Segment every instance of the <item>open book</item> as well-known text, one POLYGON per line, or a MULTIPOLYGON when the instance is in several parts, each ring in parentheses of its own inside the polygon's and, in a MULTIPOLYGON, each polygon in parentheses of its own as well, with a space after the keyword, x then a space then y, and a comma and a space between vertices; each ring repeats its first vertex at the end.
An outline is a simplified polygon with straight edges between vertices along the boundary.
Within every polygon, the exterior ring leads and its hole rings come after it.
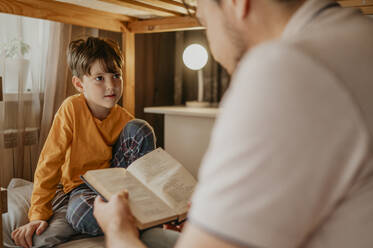
POLYGON ((177 161, 161 148, 158 148, 133 162, 127 169, 121 168, 112 168, 93 170, 87 171, 82 177, 83 181, 105 199, 109 199, 114 194, 126 189, 129 193, 129 204, 132 212, 136 220, 138 228, 142 230, 157 225, 175 220, 181 221, 185 219, 188 209, 188 202, 196 185, 196 181, 192 175, 177 161))

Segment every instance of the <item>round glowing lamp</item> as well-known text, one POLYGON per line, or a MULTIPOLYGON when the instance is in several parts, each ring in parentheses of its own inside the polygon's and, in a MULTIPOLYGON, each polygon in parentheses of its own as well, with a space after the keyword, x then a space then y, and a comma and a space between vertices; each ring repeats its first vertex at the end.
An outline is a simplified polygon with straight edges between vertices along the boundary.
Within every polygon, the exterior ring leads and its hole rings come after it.
POLYGON ((202 72, 203 67, 207 64, 208 60, 208 54, 206 49, 202 46, 198 44, 192 44, 187 47, 184 51, 183 56, 183 61, 184 63, 189 69, 198 71, 198 100, 196 101, 187 101, 186 104, 187 107, 207 107, 209 106, 209 102, 207 102, 203 101, 203 94, 204 88, 203 90, 204 85, 203 80, 203 70, 202 72))

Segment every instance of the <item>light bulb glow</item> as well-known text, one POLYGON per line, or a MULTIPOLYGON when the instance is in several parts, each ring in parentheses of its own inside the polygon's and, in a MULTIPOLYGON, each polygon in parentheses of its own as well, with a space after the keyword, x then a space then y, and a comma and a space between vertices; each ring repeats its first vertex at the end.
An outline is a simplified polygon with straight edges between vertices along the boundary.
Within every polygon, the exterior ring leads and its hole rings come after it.
POLYGON ((205 48, 202 46, 198 44, 192 44, 187 47, 184 51, 183 56, 183 61, 186 66, 190 69, 195 70, 199 70, 203 68, 207 63, 208 59, 208 54, 205 48))

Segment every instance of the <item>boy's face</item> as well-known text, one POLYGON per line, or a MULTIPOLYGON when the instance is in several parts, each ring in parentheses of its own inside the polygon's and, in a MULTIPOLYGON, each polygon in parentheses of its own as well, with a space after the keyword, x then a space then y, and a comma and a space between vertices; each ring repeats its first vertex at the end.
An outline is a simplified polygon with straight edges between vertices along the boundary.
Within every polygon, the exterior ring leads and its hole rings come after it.
POLYGON ((119 100, 122 94, 122 75, 120 71, 113 73, 109 73, 104 70, 99 60, 96 60, 92 65, 90 71, 90 75, 83 75, 81 82, 81 87, 75 87, 82 93, 83 93, 92 112, 97 117, 96 113, 101 113, 105 111, 110 110, 119 100))

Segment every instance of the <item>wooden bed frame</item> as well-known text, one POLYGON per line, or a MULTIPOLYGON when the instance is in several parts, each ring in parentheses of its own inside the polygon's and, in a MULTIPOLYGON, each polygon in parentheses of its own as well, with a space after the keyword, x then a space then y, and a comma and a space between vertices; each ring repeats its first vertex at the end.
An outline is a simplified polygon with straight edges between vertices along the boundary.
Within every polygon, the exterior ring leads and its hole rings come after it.
MULTIPOLYGON (((90 8, 69 3, 69 0, 60 1, 48 0, 0 0, 0 12, 60 22, 64 23, 118 32, 122 32, 122 40, 123 56, 125 60, 125 65, 123 71, 124 78, 123 99, 122 106, 135 115, 135 34, 142 33, 154 33, 174 31, 203 29, 195 18, 188 16, 181 0, 147 0, 145 4, 142 0, 99 0, 101 2, 139 11, 147 12, 153 18, 142 19, 136 16, 124 15, 90 8)), ((364 14, 373 15, 373 0, 337 0, 344 7, 356 7, 361 9, 364 14)), ((7 213, 7 199, 6 190, 0 189, 0 213, 7 213)), ((2 236, 2 221, 0 217, 0 248, 3 243, 2 236)), ((191 11, 195 12, 196 6, 191 4, 191 11)))
MULTIPOLYGON (((124 77, 123 100, 122 105, 131 113, 135 115, 135 34, 140 33, 154 33, 185 30, 204 29, 199 24, 196 19, 188 16, 181 0, 148 0, 149 4, 138 0, 101 0, 101 2, 107 3, 139 11, 144 11, 155 17, 143 20, 136 17, 112 13, 68 3, 51 0, 0 0, 0 12, 43 19, 83 26, 118 32, 122 32, 122 41, 123 53, 125 60, 125 64, 123 72, 124 77)), ((361 9, 364 14, 373 14, 373 0, 337 0, 344 7, 357 7, 361 9)), ((192 5, 190 10, 195 11, 196 7, 192 5)))
MULTIPOLYGON (((0 12, 30 17, 43 19, 81 26, 95 28, 122 33, 122 40, 123 56, 125 60, 125 64, 123 72, 124 77, 123 100, 122 104, 130 113, 135 114, 135 34, 140 33, 150 33, 202 29, 197 20, 186 15, 186 10, 181 9, 183 5, 180 0, 148 0, 155 5, 145 4, 137 0, 101 0, 102 2, 114 4, 123 7, 144 11, 154 16, 154 18, 142 20, 138 18, 89 8, 68 3, 49 0, 0 0, 0 12)), ((192 10, 196 8, 191 6, 192 10)))
MULTIPOLYGON (((0 214, 8 212, 7 211, 7 191, 5 189, 1 188, 0 189, 0 214)), ((0 218, 0 247, 3 247, 3 243, 2 226, 2 218, 0 218)))

